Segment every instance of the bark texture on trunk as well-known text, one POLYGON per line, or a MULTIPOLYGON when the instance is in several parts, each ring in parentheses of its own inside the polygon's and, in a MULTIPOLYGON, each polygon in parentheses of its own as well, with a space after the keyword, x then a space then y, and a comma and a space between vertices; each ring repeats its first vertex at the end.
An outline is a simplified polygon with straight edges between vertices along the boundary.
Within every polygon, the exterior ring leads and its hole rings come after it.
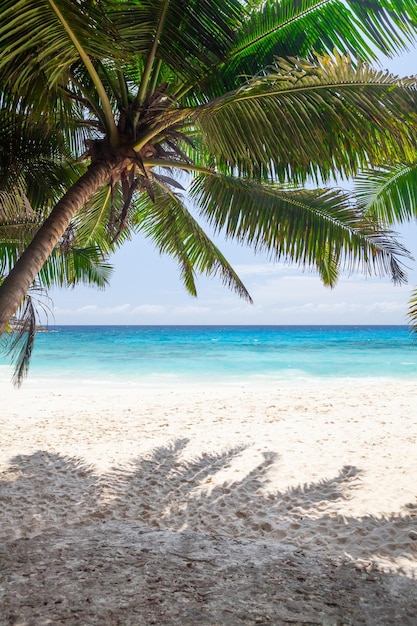
POLYGON ((3 283, 0 287, 0 337, 3 332, 11 317, 15 314, 32 283, 64 233, 75 213, 82 208, 100 186, 108 180, 115 166, 115 162, 96 162, 90 166, 86 173, 74 184, 56 205, 49 216, 34 237, 31 243, 23 253, 3 283))

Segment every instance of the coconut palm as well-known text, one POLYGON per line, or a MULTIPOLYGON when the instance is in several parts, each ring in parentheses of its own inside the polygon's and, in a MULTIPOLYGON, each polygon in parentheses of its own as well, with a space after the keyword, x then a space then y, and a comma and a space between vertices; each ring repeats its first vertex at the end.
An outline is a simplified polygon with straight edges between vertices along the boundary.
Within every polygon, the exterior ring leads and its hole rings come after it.
POLYGON ((109 245, 124 237, 129 224, 151 239, 159 251, 170 254, 178 261, 186 289, 195 294, 195 273, 218 274, 224 283, 249 299, 244 285, 187 207, 188 196, 199 214, 217 230, 276 258, 284 257, 318 268, 326 284, 334 284, 340 264, 391 273, 395 281, 403 279, 395 242, 341 192, 322 189, 310 191, 300 188, 306 180, 325 181, 336 175, 348 176, 357 172, 362 165, 403 158, 416 148, 407 125, 417 99, 414 80, 402 81, 362 64, 356 58, 373 60, 377 48, 389 54, 406 46, 413 37, 417 20, 415 0, 286 0, 278 1, 197 0, 3 0, 0 12, 0 80, 8 107, 61 133, 84 169, 77 181, 67 188, 0 288, 0 333, 73 221, 95 220, 98 229, 105 229, 109 245))
MULTIPOLYGON (((378 220, 387 227, 403 223, 415 221, 417 217, 417 153, 410 161, 392 165, 386 165, 382 168, 368 169, 362 172, 356 179, 356 194, 365 213, 378 220)), ((417 286, 412 292, 409 304, 408 316, 413 330, 417 334, 417 286)))

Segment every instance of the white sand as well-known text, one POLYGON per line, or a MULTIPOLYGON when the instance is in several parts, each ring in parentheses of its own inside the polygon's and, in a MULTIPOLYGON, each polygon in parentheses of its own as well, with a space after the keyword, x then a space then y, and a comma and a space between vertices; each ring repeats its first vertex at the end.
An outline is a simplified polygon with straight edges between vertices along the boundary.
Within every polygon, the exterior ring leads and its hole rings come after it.
POLYGON ((208 387, 154 388, 69 385, 58 389, 40 388, 30 379, 21 390, 14 390, 9 383, 0 383, 1 404, 0 413, 0 542, 34 536, 48 530, 77 527, 101 521, 132 522, 151 529, 196 531, 226 537, 275 541, 332 556, 348 556, 366 568, 371 562, 412 575, 417 573, 417 384, 388 381, 306 384, 208 387))

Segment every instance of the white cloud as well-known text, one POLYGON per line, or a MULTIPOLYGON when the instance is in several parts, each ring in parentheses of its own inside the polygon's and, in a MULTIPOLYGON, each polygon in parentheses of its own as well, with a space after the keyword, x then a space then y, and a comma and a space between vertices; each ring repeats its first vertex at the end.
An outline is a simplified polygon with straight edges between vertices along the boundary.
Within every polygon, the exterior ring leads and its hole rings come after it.
MULTIPOLYGON (((75 313, 85 313, 96 312, 98 309, 97 305, 86 305, 84 306, 74 310, 75 313)), ((67 308, 66 312, 70 311, 67 308)))
POLYGON ((118 305, 111 307, 106 307, 100 311, 106 315, 118 315, 122 313, 127 313, 130 311, 131 305, 129 304, 121 304, 123 305, 118 305))
POLYGON ((162 315, 168 312, 168 307, 161 305, 145 304, 143 305, 139 305, 132 309, 131 315, 138 314, 162 315))
POLYGON ((191 305, 185 306, 179 306, 173 307, 172 312, 174 314, 185 315, 185 316, 198 314, 204 314, 210 312, 212 308, 205 306, 191 305))

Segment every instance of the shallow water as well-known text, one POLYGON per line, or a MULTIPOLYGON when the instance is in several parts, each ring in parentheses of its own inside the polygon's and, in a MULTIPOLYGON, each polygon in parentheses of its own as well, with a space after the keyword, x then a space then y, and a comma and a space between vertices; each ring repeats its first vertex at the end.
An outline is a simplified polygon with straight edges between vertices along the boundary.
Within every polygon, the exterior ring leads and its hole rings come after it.
MULTIPOLYGON (((249 379, 253 381, 319 379, 352 378, 391 378, 412 379, 417 377, 417 345, 413 342, 407 326, 51 326, 49 332, 38 333, 29 376, 29 380, 44 379, 69 379, 82 382, 106 382, 147 383, 164 381, 194 383, 201 381, 220 383, 238 382, 249 379)), ((10 380, 11 369, 4 356, 0 354, 0 380, 10 380)))

